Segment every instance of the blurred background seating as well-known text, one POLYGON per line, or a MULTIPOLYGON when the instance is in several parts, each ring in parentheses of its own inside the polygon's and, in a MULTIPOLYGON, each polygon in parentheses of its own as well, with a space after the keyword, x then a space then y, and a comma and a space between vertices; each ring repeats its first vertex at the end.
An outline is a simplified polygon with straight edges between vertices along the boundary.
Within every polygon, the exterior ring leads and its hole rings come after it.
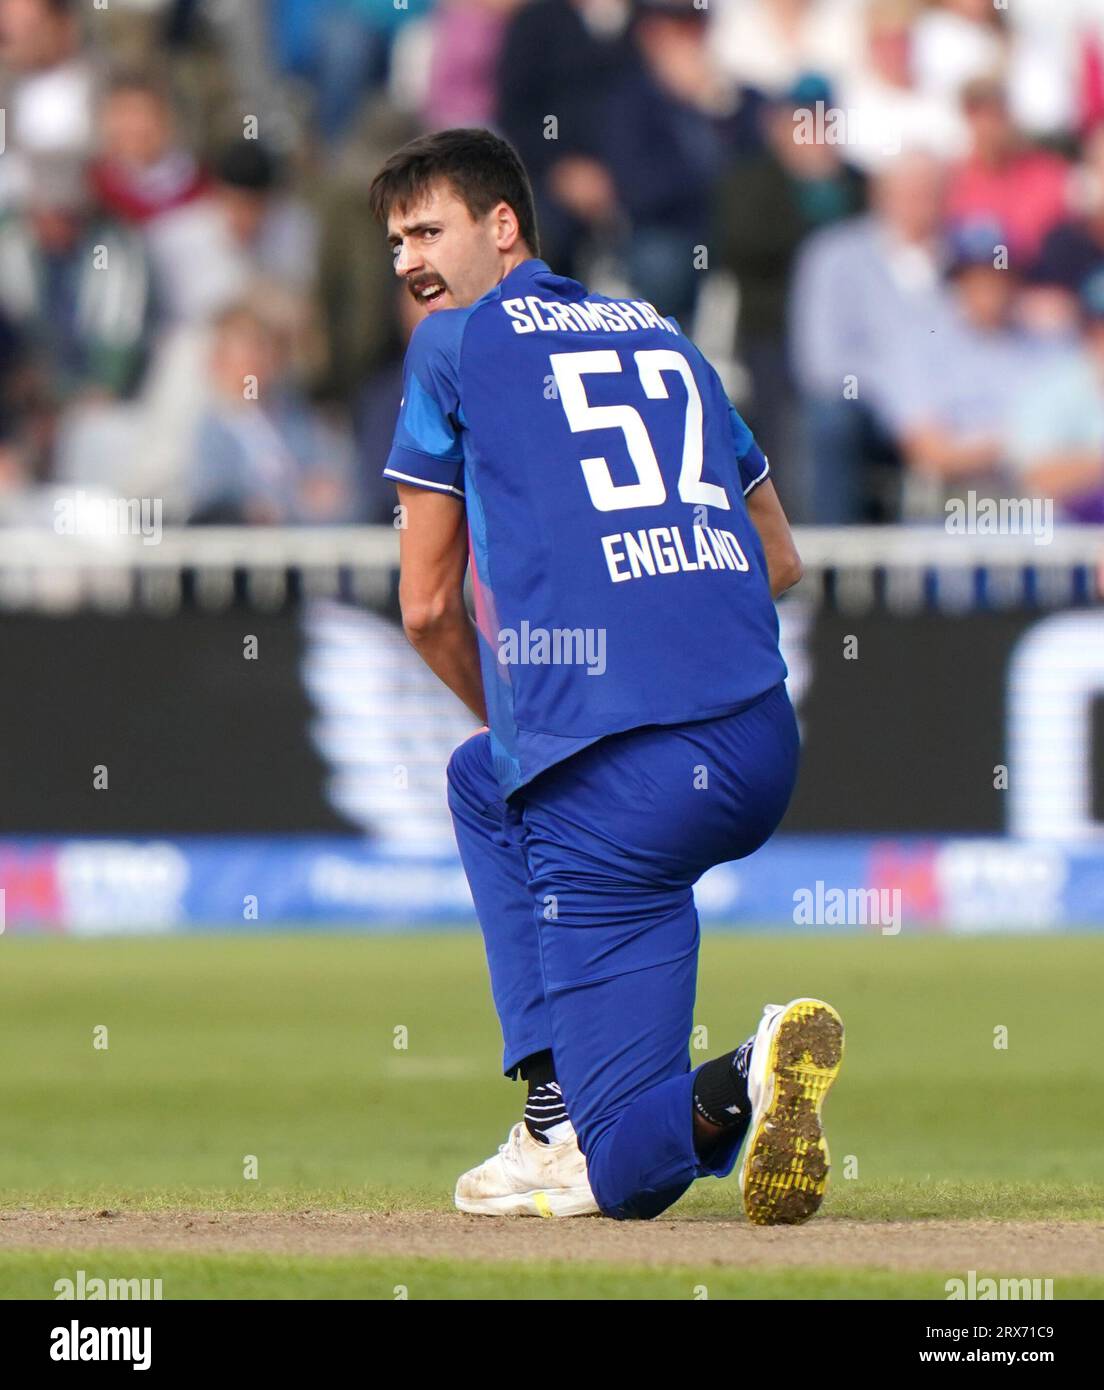
POLYGON ((166 521, 388 522, 394 498, 378 479, 399 399, 401 356, 417 311, 394 283, 383 233, 367 217, 366 186, 388 152, 417 132, 453 124, 490 124, 516 143, 535 182, 545 260, 599 290, 644 296, 704 345, 775 464, 775 479, 796 522, 845 523, 933 520, 961 489, 1046 491, 1070 520, 1093 519, 1104 488, 1100 274, 1104 266, 1104 16, 1095 0, 1022 0, 1005 10, 978 0, 530 0, 124 0, 100 12, 68 0, 0 0, 0 98, 7 120, 0 170, 0 523, 46 523, 57 487, 78 485, 164 499, 166 521))

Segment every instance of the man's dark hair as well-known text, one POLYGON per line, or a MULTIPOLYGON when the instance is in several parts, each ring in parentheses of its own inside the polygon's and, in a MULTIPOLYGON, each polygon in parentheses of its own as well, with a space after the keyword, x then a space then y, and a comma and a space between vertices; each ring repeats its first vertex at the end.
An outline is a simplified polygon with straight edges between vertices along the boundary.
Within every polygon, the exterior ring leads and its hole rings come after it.
POLYGON ((448 181, 474 220, 484 216, 501 201, 507 203, 517 216, 520 236, 534 255, 540 254, 532 190, 523 165, 512 145, 486 128, 454 128, 417 137, 391 155, 372 181, 368 195, 373 216, 384 225, 393 208, 405 209, 420 199, 436 181, 448 181))
POLYGON ((164 103, 171 103, 171 95, 165 73, 156 70, 139 67, 120 67, 109 72, 104 87, 105 94, 109 96, 119 93, 138 93, 152 97, 164 103))
POLYGON ((216 179, 221 183, 243 191, 255 193, 269 193, 280 184, 282 171, 278 159, 266 146, 255 140, 236 139, 229 142, 220 149, 213 160, 213 168, 216 179))

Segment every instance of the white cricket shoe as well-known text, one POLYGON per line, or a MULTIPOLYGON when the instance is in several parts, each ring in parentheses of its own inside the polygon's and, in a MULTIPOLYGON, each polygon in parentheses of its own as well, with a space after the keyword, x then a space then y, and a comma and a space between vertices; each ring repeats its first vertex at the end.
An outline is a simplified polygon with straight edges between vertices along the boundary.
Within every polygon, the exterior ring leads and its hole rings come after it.
POLYGON ((498 1216, 520 1216, 563 1217, 597 1214, 599 1209, 590 1190, 585 1162, 573 1130, 568 1138, 556 1144, 544 1144, 534 1140, 522 1121, 511 1129, 507 1142, 499 1147, 497 1154, 458 1178, 454 1199, 456 1207, 465 1213, 498 1216))
POLYGON ((767 1005, 757 1031, 748 1071, 748 1092, 753 1114, 738 1179, 748 1220, 761 1225, 798 1224, 807 1220, 819 1210, 826 1188, 830 1162, 820 1117, 823 1100, 839 1072, 843 1053, 843 1024, 836 1010, 822 1000, 801 997, 784 1006, 767 1005))

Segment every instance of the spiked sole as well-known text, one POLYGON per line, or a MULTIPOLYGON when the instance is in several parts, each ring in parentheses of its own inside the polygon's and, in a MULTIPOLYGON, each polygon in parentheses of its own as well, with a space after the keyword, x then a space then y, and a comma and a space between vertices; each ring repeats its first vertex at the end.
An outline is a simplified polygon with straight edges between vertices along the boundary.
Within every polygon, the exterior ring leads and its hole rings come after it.
POLYGON ((843 1024, 837 1012, 822 1000, 802 999, 788 1005, 773 1036, 768 1064, 764 1102, 747 1144, 741 1179, 745 1211, 750 1222, 761 1225, 800 1224, 817 1213, 826 1189, 830 1163, 828 1148, 821 1126, 821 1109, 826 1094, 839 1073, 843 1052, 843 1024))

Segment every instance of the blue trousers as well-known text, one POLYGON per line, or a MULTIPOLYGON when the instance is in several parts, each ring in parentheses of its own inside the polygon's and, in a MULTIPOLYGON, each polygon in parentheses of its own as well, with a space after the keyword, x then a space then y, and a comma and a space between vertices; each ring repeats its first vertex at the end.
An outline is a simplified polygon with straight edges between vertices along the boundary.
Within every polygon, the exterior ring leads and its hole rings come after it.
POLYGON ((785 812, 796 776, 798 741, 795 717, 783 684, 737 713, 684 725, 642 727, 601 740, 549 769, 504 802, 492 770, 488 733, 475 735, 457 747, 448 765, 449 803, 462 860, 483 932, 493 995, 504 1038, 504 1072, 511 1076, 525 1057, 549 1048, 598 1205, 607 1216, 653 1218, 679 1198, 696 1177, 731 1173, 743 1135, 717 1145, 704 1163, 694 1149, 690 1049, 700 933, 692 886, 709 867, 751 854, 770 837, 785 812))

